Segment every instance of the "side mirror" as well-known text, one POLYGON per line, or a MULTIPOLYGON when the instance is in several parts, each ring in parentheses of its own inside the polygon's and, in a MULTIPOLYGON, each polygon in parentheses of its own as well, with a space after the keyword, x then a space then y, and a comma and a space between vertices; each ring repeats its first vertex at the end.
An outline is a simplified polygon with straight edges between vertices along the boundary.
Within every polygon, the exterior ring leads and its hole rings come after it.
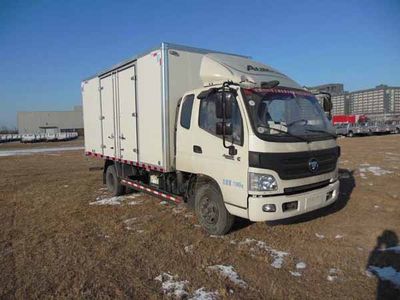
POLYGON ((324 94, 323 103, 323 108, 325 112, 330 112, 332 110, 333 106, 331 98, 331 96, 327 94, 325 96, 324 94))
POLYGON ((219 135, 231 136, 233 132, 232 124, 230 123, 217 122, 216 125, 216 134, 219 135))
POLYGON ((217 94, 216 101, 216 117, 221 119, 224 118, 224 112, 225 110, 225 119, 230 119, 232 118, 232 114, 234 97, 235 97, 233 93, 231 92, 222 92, 217 94), (224 110, 224 105, 225 105, 225 109, 224 110))

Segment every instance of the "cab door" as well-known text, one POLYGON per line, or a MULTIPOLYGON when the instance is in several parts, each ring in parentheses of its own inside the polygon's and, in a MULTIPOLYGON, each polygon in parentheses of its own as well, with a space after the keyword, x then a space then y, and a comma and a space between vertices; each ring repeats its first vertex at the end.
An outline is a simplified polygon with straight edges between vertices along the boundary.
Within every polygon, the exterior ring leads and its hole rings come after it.
POLYGON ((203 99, 195 99, 193 103, 192 113, 190 127, 190 131, 184 131, 181 124, 178 124, 177 147, 181 151, 177 155, 182 155, 181 159, 186 165, 178 164, 178 156, 177 157, 177 167, 182 166, 189 172, 206 175, 214 179, 218 184, 223 194, 224 202, 243 209, 247 209, 247 176, 248 170, 247 127, 244 121, 243 108, 240 107, 240 103, 237 98, 233 102, 232 120, 233 135, 226 137, 226 144, 229 145, 233 144, 237 151, 237 155, 229 155, 228 149, 223 146, 223 137, 216 134, 216 124, 223 120, 216 118, 216 102, 218 95, 217 93, 212 93, 203 99), (181 145, 182 141, 186 145, 181 145))

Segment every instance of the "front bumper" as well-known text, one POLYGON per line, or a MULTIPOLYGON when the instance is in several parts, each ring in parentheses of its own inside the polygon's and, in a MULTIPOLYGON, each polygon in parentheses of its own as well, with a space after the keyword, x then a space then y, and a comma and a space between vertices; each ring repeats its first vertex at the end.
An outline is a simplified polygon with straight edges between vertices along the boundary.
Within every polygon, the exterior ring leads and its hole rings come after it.
POLYGON ((339 180, 336 181, 322 188, 306 192, 292 195, 285 195, 262 197, 249 196, 248 201, 248 213, 250 221, 269 221, 283 219, 306 213, 329 205, 337 200, 339 193, 339 180), (297 209, 294 209, 283 211, 283 203, 292 202, 297 200, 297 209), (264 204, 275 204, 276 208, 276 212, 264 212, 262 208, 264 204))

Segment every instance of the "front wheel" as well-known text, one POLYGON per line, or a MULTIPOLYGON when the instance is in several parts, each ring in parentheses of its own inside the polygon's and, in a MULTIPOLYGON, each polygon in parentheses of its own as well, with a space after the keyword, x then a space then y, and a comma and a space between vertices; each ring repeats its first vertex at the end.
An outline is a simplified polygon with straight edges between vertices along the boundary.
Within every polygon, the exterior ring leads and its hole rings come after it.
POLYGON ((348 137, 353 137, 354 135, 355 134, 351 131, 348 132, 348 137))
POLYGON ((121 184, 116 171, 115 165, 109 165, 106 171, 106 185, 108 190, 112 195, 113 196, 117 196, 125 194, 125 187, 121 184))
POLYGON ((230 214, 227 210, 223 201, 223 198, 219 190, 215 185, 210 183, 202 184, 196 191, 195 198, 195 211, 198 219, 202 227, 209 233, 213 235, 223 235, 227 233, 231 228, 234 222, 234 216, 230 214))

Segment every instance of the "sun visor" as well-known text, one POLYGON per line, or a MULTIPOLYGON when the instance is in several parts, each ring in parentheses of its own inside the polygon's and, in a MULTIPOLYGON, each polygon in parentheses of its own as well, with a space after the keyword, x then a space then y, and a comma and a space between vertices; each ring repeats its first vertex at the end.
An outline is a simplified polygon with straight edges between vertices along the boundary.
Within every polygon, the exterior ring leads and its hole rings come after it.
POLYGON ((205 86, 223 83, 227 80, 246 85, 260 86, 261 82, 266 82, 274 80, 278 80, 281 86, 297 88, 301 88, 300 85, 288 77, 270 66, 257 62, 245 57, 240 56, 212 53, 204 56, 202 59, 200 71, 200 76, 205 86))

